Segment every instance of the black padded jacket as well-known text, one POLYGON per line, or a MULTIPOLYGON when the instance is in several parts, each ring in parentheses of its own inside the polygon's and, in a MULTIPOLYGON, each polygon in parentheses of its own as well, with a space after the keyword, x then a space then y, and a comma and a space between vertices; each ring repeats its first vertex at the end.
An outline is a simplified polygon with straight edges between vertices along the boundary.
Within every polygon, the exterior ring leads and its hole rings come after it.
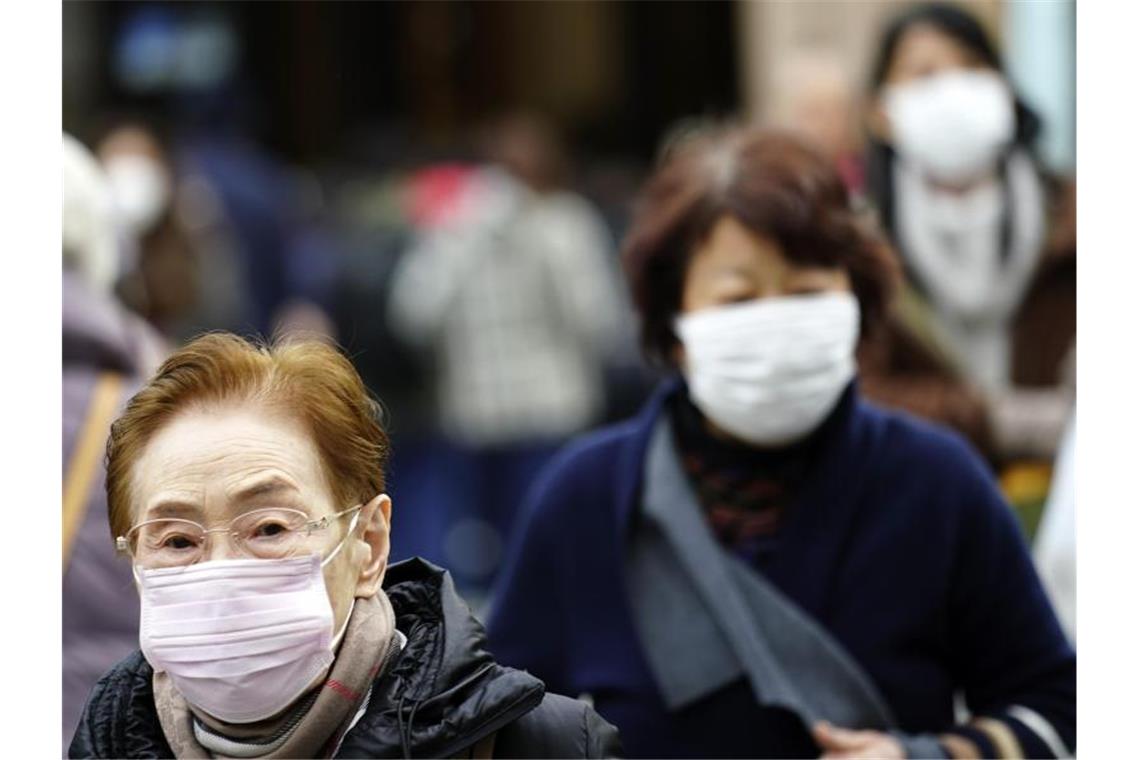
MULTIPOLYGON (((481 741, 494 734, 493 757, 568 758, 616 757, 621 751, 617 731, 584 702, 546 693, 542 682, 527 673, 498 665, 484 648, 484 630, 457 593, 447 572, 416 558, 389 567, 384 586, 396 613, 397 626, 409 640, 390 667, 374 682, 365 713, 344 738, 334 756, 348 758, 445 757, 468 756, 481 741)), ((153 670, 138 650, 107 673, 92 691, 68 752, 71 758, 173 758, 154 706, 152 687, 153 670)))

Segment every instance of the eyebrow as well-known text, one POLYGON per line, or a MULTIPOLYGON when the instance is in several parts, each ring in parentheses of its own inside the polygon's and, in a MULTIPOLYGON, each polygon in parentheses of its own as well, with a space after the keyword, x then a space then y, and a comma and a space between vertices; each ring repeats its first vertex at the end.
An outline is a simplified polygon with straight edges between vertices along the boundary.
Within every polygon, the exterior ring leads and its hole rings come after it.
POLYGON ((243 487, 231 496, 236 501, 247 501, 257 497, 287 492, 299 494, 300 490, 292 482, 278 475, 273 475, 268 478, 243 487))
POLYGON ((163 517, 183 517, 200 513, 201 509, 196 503, 171 498, 163 500, 147 508, 142 519, 147 520, 163 517))
POLYGON ((729 275, 747 278, 751 278, 754 273, 753 269, 739 264, 725 264, 715 268, 714 274, 717 276, 729 275))

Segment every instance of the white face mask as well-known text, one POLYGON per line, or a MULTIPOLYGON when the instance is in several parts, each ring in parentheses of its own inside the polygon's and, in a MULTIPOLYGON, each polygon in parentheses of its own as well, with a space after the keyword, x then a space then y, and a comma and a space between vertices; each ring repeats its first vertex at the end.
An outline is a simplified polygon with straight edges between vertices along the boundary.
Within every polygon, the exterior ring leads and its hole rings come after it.
POLYGON ((1012 142, 1015 132, 1015 117, 1011 93, 1000 75, 993 71, 953 70, 915 81, 889 87, 884 96, 885 111, 891 123, 894 145, 903 158, 914 163, 934 180, 954 184, 973 180, 995 166, 1006 147, 1012 142))
POLYGON ((111 186, 118 218, 121 224, 133 235, 141 235, 153 228, 169 204, 171 194, 169 179, 163 167, 153 160, 139 155, 121 155, 110 159, 104 167, 111 186))
POLYGON ((344 540, 323 562, 317 554, 277 560, 241 559, 206 562, 183 567, 137 571, 141 597, 140 644, 144 655, 153 668, 166 671, 180 694, 193 705, 228 723, 248 723, 274 716, 295 701, 334 660, 333 652, 351 617, 351 608, 339 633, 333 634, 334 617, 324 582, 323 568, 342 548, 344 540))
POLYGON ((860 314, 857 300, 850 292, 831 292, 815 295, 760 299, 743 304, 705 309, 678 317, 675 328, 685 350, 685 373, 693 403, 718 427, 752 444, 767 446, 788 444, 809 434, 825 419, 856 372, 854 353, 858 337, 860 314))

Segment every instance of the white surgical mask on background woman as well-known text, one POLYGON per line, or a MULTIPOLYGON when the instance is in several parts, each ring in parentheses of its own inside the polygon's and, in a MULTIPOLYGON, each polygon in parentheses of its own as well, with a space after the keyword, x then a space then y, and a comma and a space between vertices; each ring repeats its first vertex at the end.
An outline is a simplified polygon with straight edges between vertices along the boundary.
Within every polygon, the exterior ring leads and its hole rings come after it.
POLYGON ((1016 123, 1011 93, 1000 75, 990 70, 955 69, 888 87, 884 99, 886 114, 890 121, 894 147, 905 160, 911 162, 936 181, 952 184, 965 183, 977 178, 995 166, 1014 138, 1016 123))
POLYGON ((828 292, 817 294, 767 298, 695 311, 678 317, 674 326, 685 350, 684 371, 693 403, 718 427, 756 446, 777 446, 803 438, 820 425, 834 407, 856 371, 855 353, 860 323, 858 300, 849 292, 828 292))

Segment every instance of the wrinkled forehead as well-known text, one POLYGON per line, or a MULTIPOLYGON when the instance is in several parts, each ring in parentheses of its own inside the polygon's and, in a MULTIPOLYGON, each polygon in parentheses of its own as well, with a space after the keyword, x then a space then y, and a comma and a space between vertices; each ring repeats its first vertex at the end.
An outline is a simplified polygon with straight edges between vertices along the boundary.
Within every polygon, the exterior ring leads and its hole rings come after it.
POLYGON ((259 408, 228 407, 219 409, 199 408, 180 413, 156 432, 132 467, 132 514, 135 521, 174 512, 185 514, 195 513, 215 519, 261 506, 304 507, 306 511, 323 510, 330 500, 318 450, 302 424, 291 417, 259 408))

